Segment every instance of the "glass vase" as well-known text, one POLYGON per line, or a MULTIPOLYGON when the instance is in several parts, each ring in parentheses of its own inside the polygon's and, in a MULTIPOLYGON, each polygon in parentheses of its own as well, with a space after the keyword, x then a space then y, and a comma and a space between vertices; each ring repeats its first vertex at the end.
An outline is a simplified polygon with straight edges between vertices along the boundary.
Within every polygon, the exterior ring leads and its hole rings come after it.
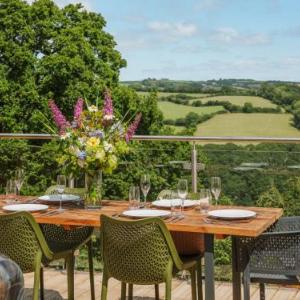
POLYGON ((102 204, 102 171, 98 171, 91 174, 92 173, 86 173, 85 176, 85 183, 86 193, 84 201, 85 208, 90 209, 97 209, 101 208, 102 204))

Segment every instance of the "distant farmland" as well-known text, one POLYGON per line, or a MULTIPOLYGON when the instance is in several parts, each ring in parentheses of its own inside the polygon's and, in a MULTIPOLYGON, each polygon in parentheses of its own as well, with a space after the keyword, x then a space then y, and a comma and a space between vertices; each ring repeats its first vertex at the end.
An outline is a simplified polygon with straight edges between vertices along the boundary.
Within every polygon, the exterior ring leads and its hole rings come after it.
POLYGON ((198 125, 195 135, 204 136, 243 136, 272 137, 300 137, 300 131, 295 128, 291 125, 292 115, 288 114, 269 114, 253 113, 249 114, 235 113, 230 114, 225 114, 217 115, 211 119, 203 123, 198 125))
POLYGON ((172 119, 174 120, 180 118, 184 118, 188 113, 193 112, 194 112, 200 115, 203 114, 209 114, 224 110, 225 109, 221 106, 217 106, 199 107, 195 107, 184 105, 177 104, 165 101, 161 101, 157 103, 160 110, 161 110, 165 119, 172 119))
POLYGON ((252 104, 254 106, 252 107, 271 108, 276 108, 277 106, 270 101, 261 97, 253 96, 216 96, 212 97, 207 97, 199 99, 191 100, 190 102, 201 100, 203 104, 209 101, 227 101, 235 105, 243 106, 247 102, 252 104))

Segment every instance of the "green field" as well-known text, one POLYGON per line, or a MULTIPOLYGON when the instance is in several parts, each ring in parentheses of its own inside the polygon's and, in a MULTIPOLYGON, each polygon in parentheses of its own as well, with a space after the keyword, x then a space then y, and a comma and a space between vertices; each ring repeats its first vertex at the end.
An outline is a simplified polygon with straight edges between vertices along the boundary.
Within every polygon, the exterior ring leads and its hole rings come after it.
POLYGON ((252 107, 271 108, 276 108, 277 106, 270 101, 264 98, 255 96, 216 96, 212 97, 207 97, 199 99, 191 100, 191 104, 194 101, 201 100, 203 104, 209 101, 227 101, 235 105, 242 106, 247 102, 252 104, 254 106, 252 107))
POLYGON ((173 119, 184 118, 188 113, 193 112, 194 112, 200 115, 203 114, 209 114, 224 110, 222 106, 197 107, 188 106, 184 105, 177 104, 166 101, 161 101, 157 103, 160 110, 161 110, 165 119, 173 119))
POLYGON ((200 136, 246 136, 269 137, 300 137, 300 130, 298 130, 291 125, 292 115, 288 114, 265 114, 255 113, 249 114, 233 113, 231 114, 225 114, 217 115, 211 119, 203 123, 198 125, 195 135, 200 136))

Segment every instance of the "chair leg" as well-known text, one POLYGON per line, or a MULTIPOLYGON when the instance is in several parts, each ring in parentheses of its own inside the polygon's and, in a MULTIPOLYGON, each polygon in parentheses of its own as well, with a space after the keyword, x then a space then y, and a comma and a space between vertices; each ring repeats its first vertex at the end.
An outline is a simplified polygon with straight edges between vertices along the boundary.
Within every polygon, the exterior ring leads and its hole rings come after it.
POLYGON ((196 269, 194 268, 190 270, 191 276, 191 286, 192 300, 197 300, 196 295, 196 269))
POLYGON ((33 291, 33 295, 32 299, 34 300, 38 300, 39 298, 40 281, 41 267, 41 263, 42 253, 38 253, 36 257, 35 264, 34 281, 33 291))
POLYGON ((166 278, 165 287, 165 300, 171 300, 171 296, 172 282, 172 276, 168 276, 167 280, 166 278))
POLYGON ((127 283, 123 282, 121 284, 121 300, 126 300, 126 284, 127 283))
POLYGON ((107 275, 107 273, 104 268, 103 272, 102 283, 101 296, 101 300, 107 300, 108 284, 108 279, 109 279, 107 275))
POLYGON ((43 300, 44 300, 44 276, 43 267, 41 267, 40 270, 40 299, 43 300))
POLYGON ((74 257, 73 253, 67 257, 66 260, 67 273, 68 289, 68 300, 74 300, 74 257))
POLYGON ((159 300, 159 285, 157 284, 155 284, 155 300, 159 300))
POLYGON ((128 297, 129 300, 133 300, 133 284, 129 284, 129 288, 128 297))
POLYGON ((87 243, 88 250, 88 254, 89 270, 90 281, 91 295, 91 300, 95 300, 95 290, 94 279, 93 262, 92 242, 91 240, 91 238, 87 243))
POLYGON ((243 273, 243 282, 244 300, 250 300, 250 264, 248 263, 243 273))
POLYGON ((260 283, 259 285, 260 291, 260 300, 265 300, 265 284, 264 283, 260 283))
POLYGON ((197 263, 196 267, 197 269, 197 290, 198 300, 203 300, 203 294, 202 277, 202 271, 201 258, 197 263))

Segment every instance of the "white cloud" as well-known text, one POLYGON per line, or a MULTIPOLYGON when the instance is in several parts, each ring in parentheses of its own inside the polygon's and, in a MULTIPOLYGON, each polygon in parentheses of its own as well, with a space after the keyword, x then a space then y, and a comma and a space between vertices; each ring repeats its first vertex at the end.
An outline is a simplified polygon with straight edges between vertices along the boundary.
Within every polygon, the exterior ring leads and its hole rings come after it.
POLYGON ((177 37, 189 37, 194 36, 197 32, 197 26, 194 24, 190 23, 180 22, 174 23, 157 21, 153 21, 153 22, 148 23, 148 27, 151 31, 158 32, 165 35, 169 35, 177 37))
POLYGON ((235 29, 230 27, 222 27, 214 31, 211 37, 212 40, 220 43, 227 44, 233 44, 251 46, 270 44, 270 38, 268 35, 261 33, 256 33, 250 34, 246 33, 242 33, 235 29))

